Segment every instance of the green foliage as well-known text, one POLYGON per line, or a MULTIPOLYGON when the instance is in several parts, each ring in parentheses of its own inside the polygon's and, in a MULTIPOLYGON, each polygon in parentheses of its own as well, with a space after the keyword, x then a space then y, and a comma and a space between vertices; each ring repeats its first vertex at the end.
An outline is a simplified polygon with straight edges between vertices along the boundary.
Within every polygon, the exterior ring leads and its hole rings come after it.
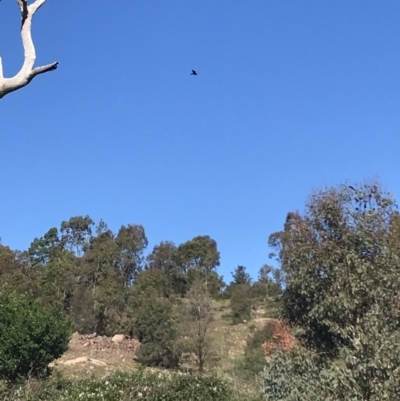
POLYGON ((216 242, 208 236, 198 236, 176 247, 172 242, 161 242, 145 260, 144 251, 148 243, 144 228, 140 225, 129 224, 121 227, 117 233, 112 232, 103 220, 93 230, 94 222, 89 216, 75 216, 62 222, 60 228, 52 227, 42 237, 33 239, 28 252, 18 253, 0 245, 0 289, 18 292, 28 292, 40 298, 45 304, 60 307, 72 318, 76 330, 83 334, 96 331, 99 335, 111 335, 121 331, 128 332, 132 317, 136 313, 132 309, 132 295, 159 297, 171 299, 184 296, 193 282, 199 279, 204 280, 211 295, 216 298, 224 284, 214 269, 219 265, 219 255, 216 242))
MULTIPOLYGON (((94 317, 94 331, 102 335, 110 335, 114 334, 114 330, 119 326, 115 320, 122 312, 126 299, 126 294, 127 290, 124 281, 124 276, 120 269, 116 266, 116 262, 120 256, 119 250, 115 242, 115 236, 103 222, 101 227, 97 229, 97 236, 90 238, 90 242, 85 248, 85 252, 79 264, 79 281, 85 283, 87 293, 85 296, 93 307, 92 312, 92 320, 94 317)), ((78 319, 77 324, 82 324, 78 319)), ((84 290, 83 286, 80 291, 84 290)), ((76 310, 72 312, 76 314, 76 310)))
POLYGON ((135 291, 147 294, 147 295, 151 294, 156 297, 170 298, 173 294, 168 278, 162 270, 156 269, 149 269, 141 272, 138 276, 135 282, 135 291))
MULTIPOLYGON (((331 401, 339 401, 339 399, 328 396, 327 384, 331 387, 335 386, 334 376, 331 375, 326 365, 319 362, 315 355, 308 351, 301 351, 297 350, 289 356, 285 354, 283 350, 277 350, 269 359, 264 371, 265 387, 265 393, 267 401, 318 400, 327 399, 331 401)), ((344 397, 341 400, 353 400, 350 396, 344 397)))
POLYGON ((57 228, 53 227, 41 238, 35 238, 31 244, 28 252, 30 254, 33 265, 40 264, 45 264, 53 257, 59 253, 62 249, 62 245, 58 235, 58 231, 57 228))
POLYGON ((256 280, 251 287, 251 298, 259 298, 263 299, 276 298, 280 296, 282 292, 281 289, 277 283, 270 281, 265 282, 257 281, 256 280))
POLYGON ((71 311, 70 316, 74 323, 74 330, 78 331, 81 334, 90 334, 96 331, 97 323, 97 318, 94 312, 95 307, 94 304, 93 292, 88 290, 85 284, 80 284, 75 287, 74 296, 71 302, 71 311))
POLYGON ((144 249, 147 247, 148 243, 143 226, 130 224, 127 226, 121 226, 121 227, 116 237, 115 242, 119 251, 119 255, 117 264, 124 277, 125 283, 126 286, 130 286, 139 273, 142 269, 144 260, 143 253, 144 249))
POLYGON ((210 356, 212 352, 212 343, 210 335, 210 326, 213 317, 211 307, 211 299, 208 292, 207 287, 204 282, 196 281, 187 294, 188 303, 185 307, 182 321, 183 333, 186 338, 184 351, 193 355, 200 372, 204 371, 204 366, 206 361, 210 356))
POLYGON ((253 349, 261 350, 261 347, 263 343, 272 341, 272 337, 274 333, 274 331, 275 325, 273 321, 268 321, 261 329, 255 330, 255 331, 252 335, 251 334, 247 340, 247 346, 246 351, 249 350, 255 350, 253 349))
POLYGON ((318 399, 340 400, 344 399, 377 401, 399 399, 400 393, 400 347, 399 343, 400 321, 399 295, 400 291, 400 225, 394 202, 390 195, 383 192, 377 183, 354 186, 343 186, 314 193, 310 198, 304 216, 294 213, 289 214, 283 232, 272 235, 269 242, 279 251, 279 256, 285 276, 286 286, 283 297, 283 314, 294 327, 294 334, 303 342, 303 347, 288 355, 279 352, 272 356, 266 372, 266 384, 267 398, 273 400, 318 399))
POLYGON ((260 374, 263 370, 266 364, 266 360, 262 348, 262 344, 266 342, 273 342, 272 338, 274 331, 274 322, 267 322, 262 328, 257 330, 247 338, 247 344, 243 358, 239 359, 236 366, 237 372, 243 377, 249 379, 254 376, 260 374))
POLYGON ((182 265, 187 269, 194 268, 200 271, 204 274, 214 270, 216 266, 219 266, 219 261, 220 255, 217 249, 217 245, 216 241, 205 235, 206 236, 198 236, 182 244, 178 247, 182 265))
POLYGON ((2 278, 1 283, 7 280, 7 278, 13 274, 15 270, 20 269, 20 264, 19 264, 15 253, 8 247, 0 244, 0 277, 2 278))
POLYGON ((44 303, 60 307, 67 313, 71 311, 71 302, 74 295, 76 284, 76 267, 74 254, 68 251, 63 251, 58 253, 57 257, 51 257, 46 264, 40 267, 39 281, 42 290, 41 297, 44 303))
MULTIPOLYGON (((399 366, 398 361, 394 362, 395 356, 389 357, 379 357, 373 366, 365 363, 367 358, 361 359, 353 359, 351 352, 347 354, 348 350, 343 350, 341 357, 345 358, 332 363, 314 352, 300 347, 288 355, 281 351, 276 351, 269 360, 264 373, 266 399, 272 401, 319 400, 340 401, 344 400, 365 401, 394 401, 399 399, 400 393, 399 387, 400 379, 398 372, 386 376, 383 369, 388 369, 392 366, 399 366), (376 373, 374 379, 370 378, 371 373, 376 373)), ((391 352, 399 353, 399 346, 390 343, 391 352)))
POLYGON ((61 226, 60 232, 62 233, 61 241, 64 247, 75 253, 79 256, 82 254, 92 235, 92 226, 94 225, 94 221, 88 216, 76 216, 71 218, 67 221, 62 221, 61 226))
POLYGON ((15 381, 20 377, 39 376, 45 373, 49 363, 60 356, 67 349, 71 326, 69 321, 59 309, 52 309, 44 307, 41 303, 24 295, 10 294, 0 294, 0 377, 8 381, 15 381))
POLYGON ((206 279, 214 273, 216 268, 220 263, 220 254, 218 250, 216 241, 207 236, 198 236, 178 246, 179 258, 179 263, 187 277, 188 288, 194 282, 202 279, 206 279))
POLYGON ((245 284, 233 285, 230 290, 232 294, 231 299, 231 315, 233 324, 237 324, 243 322, 243 320, 250 320, 251 316, 251 302, 250 295, 249 286, 245 284))
POLYGON ((19 293, 27 293, 37 295, 40 293, 40 284, 33 268, 27 268, 24 263, 24 259, 27 257, 27 253, 17 252, 13 251, 8 247, 0 244, 0 291, 13 291, 19 293))
POLYGON ((251 284, 252 280, 250 276, 247 272, 245 266, 238 265, 232 273, 233 283, 235 285, 240 285, 244 284, 246 285, 251 286, 251 284))
POLYGON ((258 297, 262 297, 265 299, 272 297, 276 298, 278 296, 282 293, 282 289, 281 270, 265 264, 259 270, 258 277, 258 281, 254 282, 251 289, 252 298, 258 297), (272 278, 269 276, 272 275, 272 278))
POLYGON ((223 288, 227 286, 226 285, 223 279, 223 276, 218 275, 218 273, 214 271, 207 275, 205 279, 203 279, 206 285, 208 292, 212 299, 219 299, 222 293, 223 288))
POLYGON ((154 247, 152 252, 147 257, 147 268, 150 270, 158 270, 166 277, 168 286, 164 291, 170 295, 173 294, 183 296, 187 289, 187 278, 184 272, 184 270, 180 263, 180 259, 178 249, 173 242, 167 242, 162 242, 154 247))
POLYGON ((157 373, 146 373, 142 370, 134 373, 116 373, 100 381, 92 380, 84 380, 76 382, 71 382, 59 377, 55 377, 45 382, 40 383, 33 391, 26 387, 3 390, 0 394, 0 400, 18 399, 22 401, 39 401, 43 400, 60 401, 123 401, 132 400, 155 401, 232 401, 232 392, 227 384, 214 376, 202 376, 163 372, 157 373))
POLYGON ((169 368, 175 368, 178 366, 180 357, 175 345, 178 336, 177 329, 177 324, 172 303, 166 299, 156 298, 147 298, 138 311, 132 322, 132 333, 141 343, 137 356, 139 362, 147 366, 155 366, 169 368))

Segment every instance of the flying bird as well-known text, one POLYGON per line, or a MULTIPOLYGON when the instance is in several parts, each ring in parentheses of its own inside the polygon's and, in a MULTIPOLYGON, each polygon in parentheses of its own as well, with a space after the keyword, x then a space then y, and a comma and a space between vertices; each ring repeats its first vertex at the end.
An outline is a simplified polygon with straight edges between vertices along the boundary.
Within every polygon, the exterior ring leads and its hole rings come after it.
POLYGON ((194 70, 193 69, 190 75, 198 75, 196 71, 194 70))

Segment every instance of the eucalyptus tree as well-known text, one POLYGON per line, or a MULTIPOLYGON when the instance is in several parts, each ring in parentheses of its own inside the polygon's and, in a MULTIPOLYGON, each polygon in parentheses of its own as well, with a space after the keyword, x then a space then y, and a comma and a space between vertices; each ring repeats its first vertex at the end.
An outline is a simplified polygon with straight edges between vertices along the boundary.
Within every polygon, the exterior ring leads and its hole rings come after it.
POLYGON ((393 197, 382 189, 378 182, 353 186, 344 185, 315 192, 309 198, 304 213, 289 213, 282 231, 271 236, 270 243, 277 251, 285 277, 282 317, 287 319, 301 345, 288 356, 279 353, 272 357, 266 369, 266 389, 267 399, 279 400, 314 399, 375 401, 400 399, 400 229, 399 218, 393 197))

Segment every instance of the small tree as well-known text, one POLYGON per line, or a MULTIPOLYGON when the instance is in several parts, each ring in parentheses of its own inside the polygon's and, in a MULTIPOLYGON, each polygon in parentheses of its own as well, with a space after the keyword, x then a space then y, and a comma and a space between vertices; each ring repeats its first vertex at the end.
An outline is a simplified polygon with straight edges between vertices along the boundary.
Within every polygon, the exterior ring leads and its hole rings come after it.
POLYGON ((233 285, 231 289, 232 296, 231 299, 231 309, 232 323, 235 324, 241 323, 245 320, 250 320, 251 314, 251 308, 250 289, 248 285, 244 284, 240 284, 236 285, 233 285))
POLYGON ((143 304, 134 318, 132 324, 132 333, 141 343, 137 356, 140 363, 147 366, 155 366, 167 368, 176 368, 179 363, 179 354, 176 350, 177 330, 176 320, 171 302, 165 299, 157 298, 148 298, 143 304))
POLYGON ((50 362, 59 357, 67 350, 71 327, 70 322, 60 309, 53 309, 47 308, 37 301, 25 295, 7 294, 1 293, 0 298, 0 377, 8 381, 12 382, 21 377, 40 376, 48 372, 47 366, 50 362))
POLYGON ((55 70, 58 66, 58 62, 54 62, 50 64, 34 68, 34 64, 36 59, 36 54, 34 45, 31 34, 31 29, 32 19, 37 10, 44 4, 46 0, 37 0, 28 5, 28 0, 16 0, 21 12, 21 35, 24 52, 24 62, 20 71, 13 78, 4 78, 3 71, 2 60, 0 56, 0 98, 27 85, 38 75, 46 72, 55 70))
POLYGON ((246 267, 241 265, 238 265, 236 269, 231 273, 233 278, 233 284, 236 285, 240 285, 244 284, 250 286, 252 281, 252 280, 250 276, 246 271, 246 267))
POLYGON ((184 327, 184 332, 188 338, 188 341, 186 351, 193 354, 200 372, 204 371, 204 365, 210 354, 211 348, 211 341, 209 334, 210 324, 212 320, 211 300, 205 284, 197 280, 192 286, 187 295, 189 303, 186 308, 185 317, 183 321, 184 327))

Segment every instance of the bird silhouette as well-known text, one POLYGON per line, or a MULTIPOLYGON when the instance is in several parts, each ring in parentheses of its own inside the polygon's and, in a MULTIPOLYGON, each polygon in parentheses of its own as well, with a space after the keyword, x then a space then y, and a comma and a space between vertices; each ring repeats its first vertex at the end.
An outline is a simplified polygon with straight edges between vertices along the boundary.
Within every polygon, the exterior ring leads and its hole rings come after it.
POLYGON ((196 71, 194 70, 193 69, 190 75, 198 75, 196 71))

